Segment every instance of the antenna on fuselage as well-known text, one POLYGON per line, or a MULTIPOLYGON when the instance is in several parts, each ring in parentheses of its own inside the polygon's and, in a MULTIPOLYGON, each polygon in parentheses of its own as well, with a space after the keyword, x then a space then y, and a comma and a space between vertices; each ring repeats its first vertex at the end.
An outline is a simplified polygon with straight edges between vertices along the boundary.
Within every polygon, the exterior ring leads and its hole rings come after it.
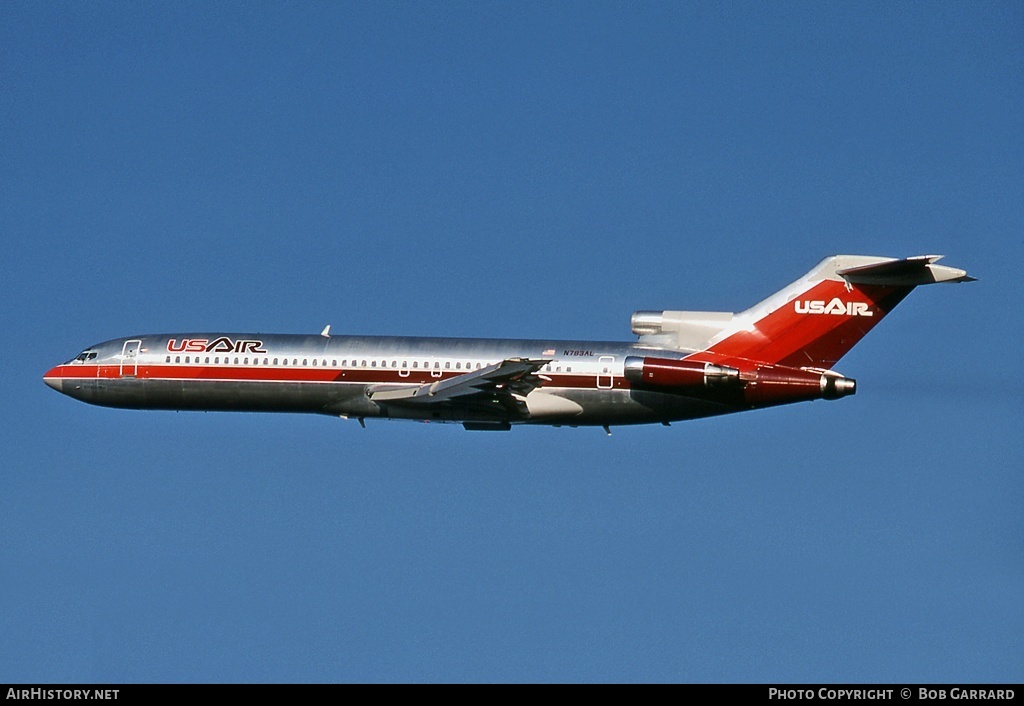
POLYGON ((330 336, 330 324, 329 324, 324 327, 320 334, 321 336, 329 338, 330 336))

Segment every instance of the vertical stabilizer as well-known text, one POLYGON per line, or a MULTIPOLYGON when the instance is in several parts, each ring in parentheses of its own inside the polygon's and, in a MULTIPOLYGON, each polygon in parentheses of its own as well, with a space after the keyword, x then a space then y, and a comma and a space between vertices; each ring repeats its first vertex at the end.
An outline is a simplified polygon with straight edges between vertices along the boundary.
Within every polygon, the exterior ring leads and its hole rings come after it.
POLYGON ((840 255, 826 258, 804 276, 746 311, 736 314, 728 326, 710 340, 705 350, 719 364, 742 359, 794 367, 831 368, 918 285, 942 282, 961 282, 974 280, 965 271, 934 264, 941 256, 930 255, 901 259, 867 256, 840 255))

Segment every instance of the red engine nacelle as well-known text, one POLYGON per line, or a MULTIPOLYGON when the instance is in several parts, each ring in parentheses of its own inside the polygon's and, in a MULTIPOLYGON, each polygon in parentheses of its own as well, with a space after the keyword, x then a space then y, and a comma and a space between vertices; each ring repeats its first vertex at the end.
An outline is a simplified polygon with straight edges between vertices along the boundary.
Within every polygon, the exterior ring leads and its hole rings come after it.
POLYGON ((633 356, 626 358, 624 374, 629 381, 640 385, 669 388, 684 392, 706 391, 710 388, 733 390, 730 395, 734 401, 757 405, 766 405, 817 399, 835 399, 856 393, 856 381, 832 373, 773 365, 762 365, 746 370, 705 362, 633 356))
POLYGON ((741 375, 741 379, 745 379, 744 398, 747 402, 754 404, 767 404, 819 399, 836 399, 856 393, 856 381, 838 375, 781 366, 761 366, 748 375, 741 375))
POLYGON ((660 387, 708 387, 738 383, 740 379, 740 371, 735 368, 708 363, 682 360, 630 356, 625 359, 624 375, 631 382, 660 387))

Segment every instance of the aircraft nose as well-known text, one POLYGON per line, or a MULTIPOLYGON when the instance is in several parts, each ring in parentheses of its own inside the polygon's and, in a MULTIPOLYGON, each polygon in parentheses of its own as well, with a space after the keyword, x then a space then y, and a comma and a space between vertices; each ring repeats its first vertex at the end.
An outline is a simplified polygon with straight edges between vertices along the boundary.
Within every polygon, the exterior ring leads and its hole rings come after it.
POLYGON ((61 375, 60 366, 55 366, 46 373, 44 374, 43 379, 45 384, 58 392, 62 392, 62 387, 63 379, 61 375))

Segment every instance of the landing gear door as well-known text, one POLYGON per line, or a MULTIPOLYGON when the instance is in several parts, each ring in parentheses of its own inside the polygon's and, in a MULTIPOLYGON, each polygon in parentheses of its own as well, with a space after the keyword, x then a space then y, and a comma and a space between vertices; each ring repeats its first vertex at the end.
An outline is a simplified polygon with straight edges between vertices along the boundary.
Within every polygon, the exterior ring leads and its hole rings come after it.
POLYGON ((137 374, 137 359, 141 345, 141 340, 132 339, 125 342, 122 349, 120 368, 120 377, 125 378, 134 378, 137 374))

